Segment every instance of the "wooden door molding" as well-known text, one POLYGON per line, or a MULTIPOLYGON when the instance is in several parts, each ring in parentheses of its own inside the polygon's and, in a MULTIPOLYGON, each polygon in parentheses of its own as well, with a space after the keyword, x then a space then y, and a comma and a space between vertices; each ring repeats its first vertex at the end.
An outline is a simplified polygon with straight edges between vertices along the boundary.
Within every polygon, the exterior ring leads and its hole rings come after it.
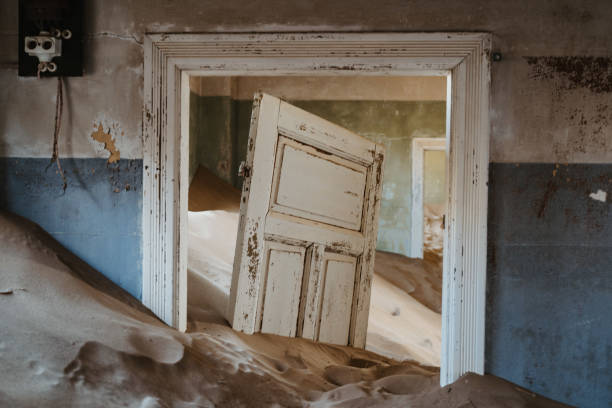
POLYGON ((481 33, 293 33, 271 34, 166 34, 146 34, 144 42, 143 175, 143 303, 165 322, 181 330, 186 329, 186 274, 187 246, 180 241, 186 238, 188 175, 188 115, 181 115, 181 109, 189 109, 188 75, 448 75, 447 128, 449 143, 449 170, 447 222, 443 280, 441 384, 448 384, 467 372, 484 373, 484 358, 488 159, 489 155, 489 103, 491 35, 481 33))

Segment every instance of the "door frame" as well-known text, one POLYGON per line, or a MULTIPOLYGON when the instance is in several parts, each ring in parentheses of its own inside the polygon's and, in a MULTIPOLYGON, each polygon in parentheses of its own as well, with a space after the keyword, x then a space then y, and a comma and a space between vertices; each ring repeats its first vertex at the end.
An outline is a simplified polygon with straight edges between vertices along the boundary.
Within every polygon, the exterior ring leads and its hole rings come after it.
POLYGON ((488 166, 489 162, 489 103, 491 35, 483 33, 290 33, 268 34, 160 34, 146 34, 144 41, 143 176, 143 272, 142 303, 168 324, 180 330, 186 329, 187 291, 187 247, 182 240, 186 238, 188 183, 188 115, 181 115, 181 109, 189 106, 189 75, 237 76, 242 75, 447 75, 447 137, 449 141, 447 227, 445 234, 442 311, 442 339, 440 383, 445 386, 467 372, 484 373, 484 360, 488 166))
MULTIPOLYGON (((424 230, 424 209, 423 205, 424 193, 424 154, 426 150, 437 151, 446 151, 446 164, 448 161, 447 138, 414 138, 412 144, 412 183, 411 187, 412 197, 411 220, 411 230, 410 253, 412 258, 423 258, 424 230)), ((448 180, 449 175, 447 170, 446 178, 448 180)))

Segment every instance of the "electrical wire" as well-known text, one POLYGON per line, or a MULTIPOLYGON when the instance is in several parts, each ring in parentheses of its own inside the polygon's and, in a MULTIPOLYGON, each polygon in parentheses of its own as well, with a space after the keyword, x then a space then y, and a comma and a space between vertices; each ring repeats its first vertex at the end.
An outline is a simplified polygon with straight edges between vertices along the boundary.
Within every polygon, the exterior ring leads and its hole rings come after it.
POLYGON ((60 163, 59 156, 59 136, 61 125, 62 114, 63 108, 63 80, 61 76, 58 76, 57 87, 56 105, 55 118, 55 123, 53 139, 53 151, 51 161, 49 165, 56 163, 60 175, 61 175, 63 182, 63 191, 65 191, 67 187, 67 181, 60 163))

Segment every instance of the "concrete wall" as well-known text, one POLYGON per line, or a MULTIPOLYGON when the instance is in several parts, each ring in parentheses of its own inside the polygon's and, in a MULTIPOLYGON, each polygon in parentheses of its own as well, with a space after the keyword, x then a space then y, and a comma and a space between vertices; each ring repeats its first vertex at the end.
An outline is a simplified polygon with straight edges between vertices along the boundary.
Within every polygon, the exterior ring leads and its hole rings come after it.
POLYGON ((61 161, 67 180, 67 188, 63 190, 63 182, 54 164, 43 158, 0 158, 0 208, 15 212, 39 224, 62 244, 139 299, 142 291, 141 219, 142 197, 142 160, 121 160, 109 165, 105 159, 68 158, 61 161))
MULTIPOLYGON (((67 115, 62 130, 60 152, 63 157, 107 158, 102 143, 91 140, 92 127, 102 121, 104 130, 110 129, 123 159, 142 159, 142 39, 145 32, 390 31, 486 31, 492 33, 494 49, 503 53, 503 61, 492 64, 491 127, 491 162, 508 164, 509 177, 491 180, 491 189, 498 189, 498 183, 511 184, 506 194, 519 195, 524 182, 519 172, 529 163, 535 164, 533 177, 542 180, 553 175, 547 164, 570 163, 596 171, 598 163, 612 163, 612 110, 609 105, 612 93, 612 4, 609 0, 543 1, 468 0, 460 3, 439 0, 387 1, 350 0, 289 2, 278 0, 212 0, 205 3, 194 0, 135 0, 128 3, 118 0, 90 0, 85 4, 85 77, 67 80, 67 115)), ((562 318, 575 316, 575 303, 558 302, 554 315, 542 316, 536 304, 509 295, 489 306, 487 325, 487 370, 552 397, 583 407, 604 407, 612 398, 610 382, 612 343, 611 336, 599 336, 594 325, 584 325, 583 343, 571 336, 572 326, 582 321, 562 318), (500 333, 510 327, 526 332, 537 324, 532 336, 516 336, 513 342, 503 343, 500 333), (511 323, 497 317, 506 310, 517 310, 511 323), (539 353, 530 355, 523 353, 537 343, 539 353), (589 350, 593 349, 601 350, 595 360, 589 350), (502 364, 511 358, 517 361, 512 365, 502 364), (587 394, 576 389, 589 389, 587 394)), ((55 80, 17 79, 17 0, 2 0, 0 7, 0 31, 5 44, 0 50, 0 157, 46 158, 50 157, 55 80)), ((589 318, 606 323, 610 303, 601 293, 600 271, 609 271, 610 260, 601 249, 609 242, 609 234, 598 241, 572 242, 573 256, 552 268, 545 247, 529 266, 534 273, 519 275, 510 260, 499 259, 488 271, 496 291, 531 290, 539 287, 536 296, 547 289, 549 298, 563 294, 559 282, 566 276, 580 272, 581 282, 570 289, 580 296, 599 299, 596 305, 582 310, 589 318), (589 266, 571 261, 589 256, 589 266)), ((516 209, 498 213, 499 200, 492 200, 491 211, 498 225, 521 224, 529 227, 530 216, 516 209)), ((588 236, 597 236, 598 225, 608 228, 611 222, 606 212, 591 211, 589 223, 579 219, 588 236)), ((550 194, 550 200, 578 214, 585 198, 581 195, 550 194)), ((554 237, 564 219, 543 217, 528 228, 554 237)), ((89 262, 101 251, 94 244, 79 253, 89 262)), ((100 215, 111 220, 125 210, 119 206, 106 209, 100 215)), ((67 213, 63 221, 67 224, 84 224, 75 213, 67 213)), ((109 257, 122 249, 121 243, 115 243, 104 253, 109 257)), ((32 202, 24 202, 24 207, 10 206, 25 214, 32 202)), ((529 235, 516 236, 518 250, 529 235)), ((548 184, 539 184, 538 191, 542 198, 548 184)), ((81 187, 89 194, 95 187, 91 183, 81 187)), ((601 279, 608 285, 609 272, 601 279)), ((39 195, 44 187, 33 187, 39 195)), ((139 208, 137 199, 129 207, 139 208)), ((105 194, 113 194, 110 186, 105 194)))
MULTIPOLYGON (((415 137, 445 137, 446 106, 445 97, 446 88, 445 77, 427 78, 405 77, 387 78, 347 77, 335 82, 333 78, 278 77, 203 78, 192 82, 190 113, 190 168, 193 175, 197 165, 203 165, 225 181, 240 189, 243 180, 236 175, 239 164, 246 156, 253 93, 258 90, 282 96, 293 104, 369 139, 385 145, 386 154, 377 246, 380 250, 410 255, 411 240, 412 182, 412 142, 415 137), (229 80, 230 86, 222 86, 229 80)), ((444 186, 437 177, 438 184, 432 179, 425 191, 443 201, 444 186)), ((437 169, 444 171, 444 153, 441 152, 443 162, 436 164, 437 169)))
POLYGON ((493 163, 490 169, 487 322, 487 371, 501 374, 508 380, 581 407, 607 407, 611 403, 612 381, 610 361, 612 332, 612 241, 612 210, 609 197, 612 190, 612 164, 572 164, 566 165, 493 163))

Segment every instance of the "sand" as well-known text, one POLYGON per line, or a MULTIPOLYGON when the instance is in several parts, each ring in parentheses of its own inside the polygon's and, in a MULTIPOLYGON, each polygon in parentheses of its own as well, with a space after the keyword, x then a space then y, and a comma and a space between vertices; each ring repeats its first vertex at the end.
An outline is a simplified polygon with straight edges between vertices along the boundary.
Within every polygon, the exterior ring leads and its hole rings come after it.
MULTIPOLYGON (((376 253, 375 278, 372 285, 372 294, 366 346, 367 349, 398 360, 412 360, 431 366, 440 366, 441 314, 434 309, 439 306, 440 285, 431 284, 428 267, 433 268, 430 263, 388 253, 376 253), (433 298, 434 307, 421 300, 433 298)), ((189 313, 196 313, 201 309, 210 309, 225 319, 229 298, 238 214, 221 210, 188 213, 188 295, 189 313)))
MULTIPOLYGON (((441 256, 428 252, 424 260, 407 258, 401 255, 377 251, 375 262, 375 277, 372 288, 372 299, 369 316, 366 349, 399 360, 412 360, 430 366, 440 366, 441 324, 440 306, 441 302, 441 256)), ((228 305, 238 220, 239 197, 231 187, 201 166, 190 187, 190 205, 197 201, 191 208, 196 208, 200 211, 188 211, 188 295, 189 313, 196 313, 202 309, 211 309, 225 319, 228 305)))
POLYGON ((234 254, 238 224, 238 213, 221 210, 214 211, 188 212, 188 302, 190 306, 205 308, 211 308, 221 316, 226 317, 230 291, 234 254))
POLYGON ((189 189, 188 220, 188 314, 196 313, 200 309, 211 309, 222 318, 226 318, 238 225, 240 205, 240 191, 231 186, 201 165, 195 174, 189 189))
POLYGON ((439 388, 437 369, 410 362, 399 363, 371 352, 267 335, 246 335, 232 331, 214 312, 204 309, 191 315, 204 319, 191 321, 189 333, 180 333, 157 320, 133 298, 66 250, 35 224, 14 215, 0 213, 0 364, 0 407, 302 407, 361 407, 370 406, 393 407, 563 407, 495 377, 468 374, 450 386, 439 388))
POLYGON ((207 168, 200 166, 197 170, 190 185, 188 197, 188 210, 193 212, 217 210, 223 210, 231 212, 239 212, 241 192, 237 189, 223 180, 216 176, 207 168))
POLYGON ((406 293, 401 289, 379 275, 375 274, 372 286, 371 301, 366 342, 366 349, 398 360, 412 360, 426 365, 440 367, 441 336, 441 315, 431 310, 406 293))
POLYGON ((379 275, 384 278, 397 287, 431 310, 437 313, 441 313, 442 272, 441 263, 442 258, 435 253, 429 252, 424 252, 424 259, 410 258, 403 255, 382 251, 376 251, 375 260, 375 274, 379 275))

